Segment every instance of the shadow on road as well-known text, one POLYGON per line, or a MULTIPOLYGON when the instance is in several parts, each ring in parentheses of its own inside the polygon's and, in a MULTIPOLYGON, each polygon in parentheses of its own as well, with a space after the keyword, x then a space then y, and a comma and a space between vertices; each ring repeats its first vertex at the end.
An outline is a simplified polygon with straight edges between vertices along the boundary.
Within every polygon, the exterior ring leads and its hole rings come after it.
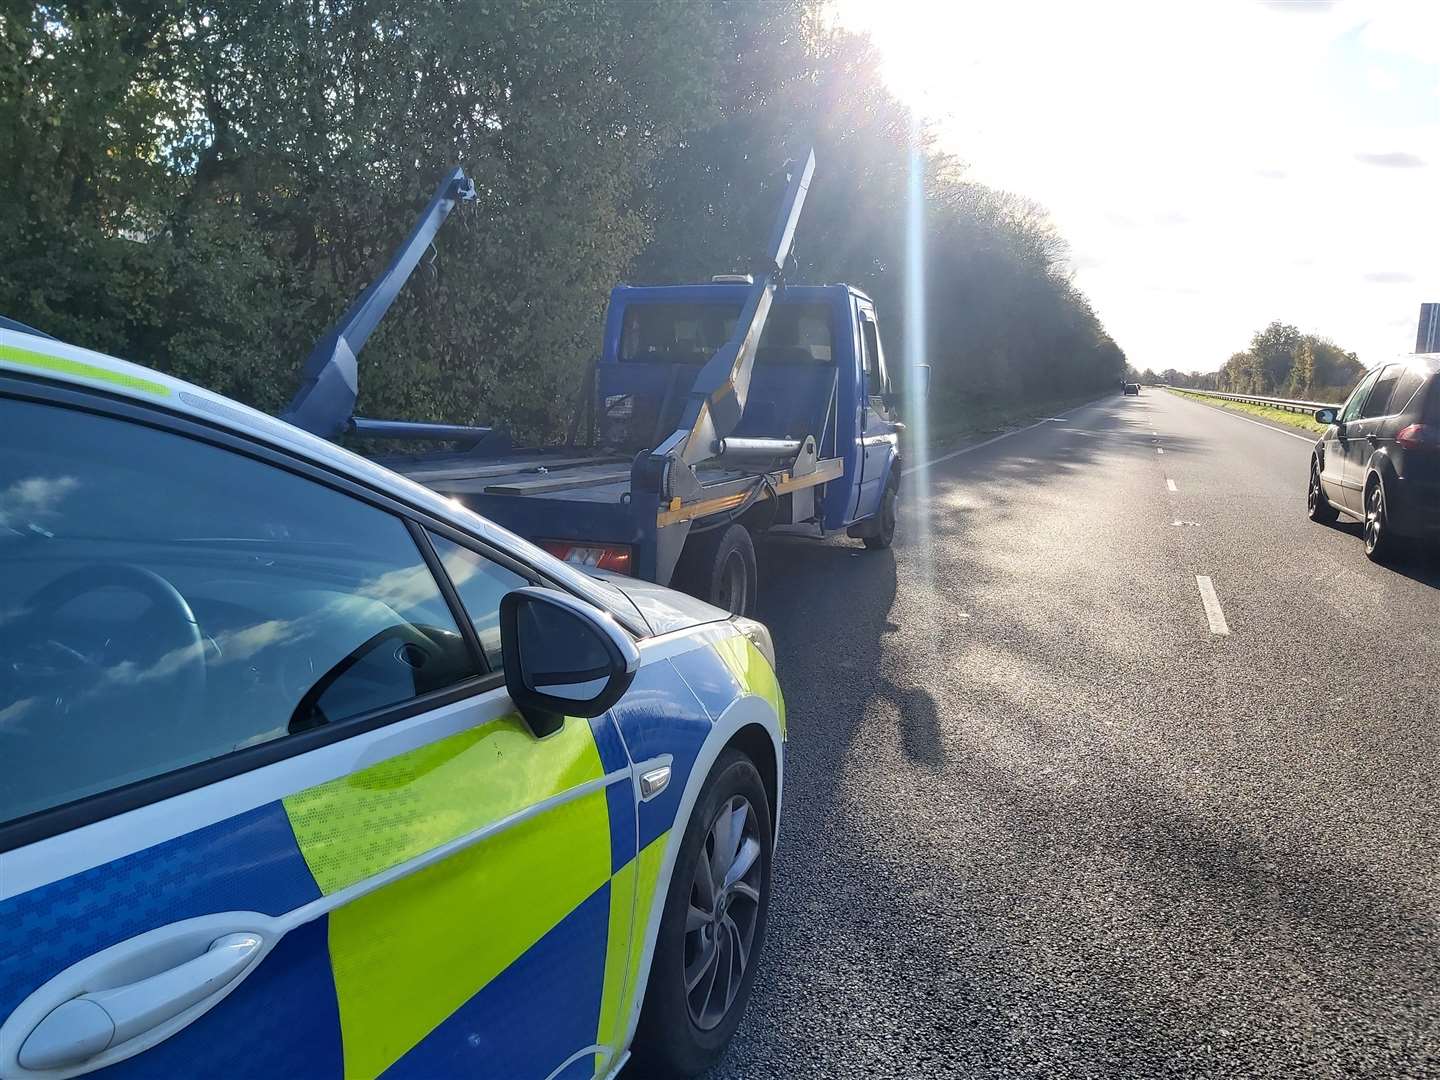
MULTIPOLYGON (((1440 549, 1433 544, 1427 545, 1415 543, 1379 566, 1389 571, 1435 589, 1440 589, 1440 549)), ((1359 523, 1343 518, 1328 527, 1355 538, 1357 555, 1362 560, 1366 558, 1364 551, 1364 527, 1359 523)))
MULTIPOLYGON (((1381 865, 1395 850, 1377 843, 1361 858, 1332 838, 1335 818, 1303 819, 1317 790, 1358 791, 1317 805, 1387 829, 1420 826, 1423 803, 1407 826, 1389 824, 1381 793, 1413 790, 1423 797, 1438 738, 1410 724, 1409 771, 1394 759, 1398 736, 1361 752, 1381 773, 1373 789, 1337 767, 1331 744, 1346 730, 1341 715, 1296 725, 1265 716, 1196 715, 1195 686, 1157 681, 1135 641, 1113 641, 1083 619, 1058 627, 1022 603, 987 610, 983 637, 967 633, 966 598, 1015 590, 1011 570, 1046 557, 1021 528, 1003 531, 1016 547, 999 553, 976 544, 996 519, 1035 512, 1036 500, 1065 500, 1070 486, 1112 455, 1156 455, 1141 401, 1093 411, 1028 456, 1006 445, 932 470, 928 503, 908 502, 896 550, 870 553, 853 541, 770 540, 761 548, 761 618, 772 627, 791 718, 784 819, 767 946, 749 1013, 715 1078, 843 1076, 1072 1076, 1317 1075, 1410 1075, 1440 1038, 1433 900, 1393 887, 1418 875, 1381 865), (944 554, 927 567, 917 536, 944 554)), ((1242 680, 1198 648, 1194 662, 1211 681, 1242 680)), ((1200 450, 1190 440, 1164 435, 1166 454, 1200 450)))

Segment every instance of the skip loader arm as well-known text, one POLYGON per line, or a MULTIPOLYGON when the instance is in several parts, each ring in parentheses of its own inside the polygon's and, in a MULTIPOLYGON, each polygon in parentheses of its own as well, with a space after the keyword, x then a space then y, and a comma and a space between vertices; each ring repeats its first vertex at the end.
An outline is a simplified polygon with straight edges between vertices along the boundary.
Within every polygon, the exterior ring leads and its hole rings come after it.
POLYGON ((795 230, 815 168, 813 149, 800 161, 791 161, 788 185, 758 272, 731 337, 700 370, 685 403, 678 428, 654 449, 638 455, 632 467, 633 490, 657 493, 663 501, 694 498, 700 489, 694 466, 723 452, 725 438, 735 430, 744 413, 755 356, 776 292, 782 287, 784 266, 792 249, 795 230))

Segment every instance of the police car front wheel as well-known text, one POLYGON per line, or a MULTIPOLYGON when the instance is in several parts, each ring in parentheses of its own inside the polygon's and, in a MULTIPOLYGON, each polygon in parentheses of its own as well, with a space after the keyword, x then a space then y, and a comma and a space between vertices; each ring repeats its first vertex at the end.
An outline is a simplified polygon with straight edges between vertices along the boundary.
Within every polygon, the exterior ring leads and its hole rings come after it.
POLYGON ((639 1076, 651 1077, 689 1077, 704 1071, 717 1061, 741 1019, 753 982, 767 921, 773 838, 770 812, 763 783, 752 761, 733 749, 720 757, 697 802, 679 851, 665 905, 635 1048, 639 1076))

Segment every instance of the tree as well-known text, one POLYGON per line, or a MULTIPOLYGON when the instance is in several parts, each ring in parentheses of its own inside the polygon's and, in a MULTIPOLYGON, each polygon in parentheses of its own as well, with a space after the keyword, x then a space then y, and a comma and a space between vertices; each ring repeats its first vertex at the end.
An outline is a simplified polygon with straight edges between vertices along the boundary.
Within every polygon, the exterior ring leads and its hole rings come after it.
POLYGON ((926 342, 935 373, 935 408, 955 417, 1084 394, 1119 378, 1125 358, 1071 279, 1066 245, 1043 210, 1025 198, 977 185, 924 134, 914 143, 911 113, 881 83, 879 58, 868 40, 832 30, 816 0, 648 5, 642 18, 623 0, 516 0, 485 6, 438 0, 128 0, 16 3, 0 14, 0 253, 0 310, 73 341, 136 359, 271 410, 284 405, 311 345, 378 270, 446 171, 460 162, 476 180, 478 196, 437 238, 435 263, 413 278, 361 356, 361 409, 373 414, 511 425, 521 438, 555 435, 572 407, 581 364, 596 349, 607 292, 617 280, 702 280, 718 270, 744 269, 765 236, 784 153, 814 142, 820 166, 797 242, 793 278, 851 282, 869 291, 884 314, 888 350, 903 356, 906 214, 911 161, 924 168, 926 342))
POLYGON ((1276 321, 1254 335, 1248 353, 1255 359, 1250 369, 1252 385, 1246 392, 1261 394, 1269 394, 1277 392, 1287 384, 1302 340, 1300 332, 1296 327, 1276 321))
POLYGON ((1327 339, 1301 332, 1288 324, 1275 322, 1253 336, 1250 350, 1233 354, 1216 375, 1210 388, 1227 392, 1321 400, 1344 398, 1364 374, 1365 369, 1353 352, 1344 351, 1327 339))

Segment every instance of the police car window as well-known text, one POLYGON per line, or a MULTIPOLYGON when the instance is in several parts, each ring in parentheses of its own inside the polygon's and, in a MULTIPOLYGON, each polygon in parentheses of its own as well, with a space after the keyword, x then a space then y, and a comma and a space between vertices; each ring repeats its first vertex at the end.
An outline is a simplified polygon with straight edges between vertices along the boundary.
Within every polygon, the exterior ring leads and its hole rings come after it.
POLYGON ((0 822, 291 734, 346 720, 464 680, 479 670, 404 522, 382 510, 263 462, 149 427, 54 406, 0 399, 0 822))
POLYGON ((509 591, 531 584, 528 580, 488 559, 445 538, 431 533, 432 544, 457 592, 478 636, 492 670, 499 670, 501 666, 499 615, 500 600, 509 591))

